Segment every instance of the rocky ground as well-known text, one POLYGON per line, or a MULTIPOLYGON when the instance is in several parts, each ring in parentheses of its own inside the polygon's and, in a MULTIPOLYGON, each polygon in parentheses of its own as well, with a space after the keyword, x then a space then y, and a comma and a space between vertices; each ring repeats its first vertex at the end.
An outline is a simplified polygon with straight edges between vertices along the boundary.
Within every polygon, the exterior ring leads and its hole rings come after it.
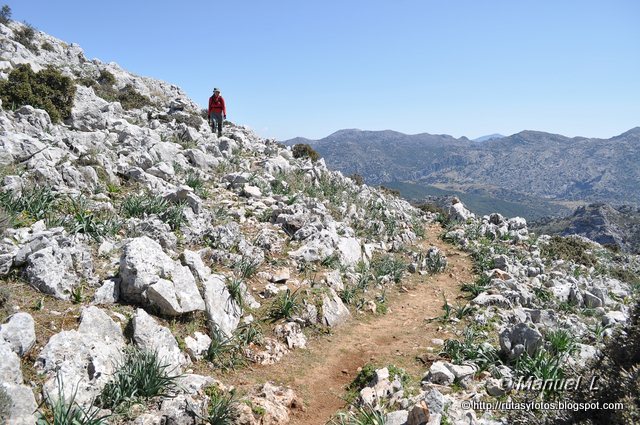
POLYGON ((586 237, 603 245, 625 252, 636 254, 640 253, 640 208, 629 206, 619 206, 615 207, 604 203, 595 203, 579 207, 570 215, 566 217, 541 219, 532 224, 532 228, 538 233, 545 234, 566 236, 571 235, 578 235, 586 237))
POLYGON ((114 65, 86 59, 80 48, 36 31, 25 45, 22 23, 0 24, 0 77, 7 78, 23 63, 38 71, 51 65, 76 83, 70 114, 58 123, 42 108, 3 104, 0 113, 0 278, 0 417, 12 424, 69 423, 71 415, 81 423, 180 424, 219 423, 256 424, 315 423, 464 424, 507 422, 503 414, 465 409, 463 401, 518 396, 504 379, 535 376, 538 358, 576 369, 596 355, 615 327, 628 320, 634 280, 640 266, 637 257, 614 254, 593 242, 533 236, 523 219, 492 215, 476 219, 461 203, 448 204, 440 214, 424 212, 389 194, 356 182, 303 155, 295 158, 291 149, 257 135, 248 128, 228 122, 220 139, 210 132, 198 108, 177 86, 131 74, 114 65))

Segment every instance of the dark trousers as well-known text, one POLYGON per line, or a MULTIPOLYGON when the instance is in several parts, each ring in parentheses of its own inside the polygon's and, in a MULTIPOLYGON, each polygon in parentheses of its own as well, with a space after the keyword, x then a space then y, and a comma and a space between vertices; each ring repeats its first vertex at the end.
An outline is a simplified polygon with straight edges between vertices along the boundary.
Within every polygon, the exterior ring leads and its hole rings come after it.
POLYGON ((211 112, 210 117, 210 124, 212 129, 215 133, 217 126, 217 130, 218 136, 221 136, 222 132, 223 122, 223 117, 222 112, 211 112))

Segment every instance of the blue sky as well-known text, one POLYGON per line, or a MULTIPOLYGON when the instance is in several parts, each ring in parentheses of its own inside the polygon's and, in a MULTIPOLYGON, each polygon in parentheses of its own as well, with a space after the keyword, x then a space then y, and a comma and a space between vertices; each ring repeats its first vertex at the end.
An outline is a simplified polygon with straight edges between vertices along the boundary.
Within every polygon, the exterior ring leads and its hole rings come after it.
POLYGON ((285 139, 297 136, 320 138, 345 127, 372 130, 391 129, 408 133, 444 133, 472 138, 496 132, 508 135, 528 128, 574 136, 610 137, 640 125, 640 2, 635 0, 442 0, 242 1, 108 1, 6 1, 12 7, 14 19, 23 20, 63 40, 80 44, 88 57, 117 62, 132 72, 169 81, 182 87, 196 101, 204 106, 214 86, 220 86, 227 102, 229 120, 248 125, 263 136, 285 139))

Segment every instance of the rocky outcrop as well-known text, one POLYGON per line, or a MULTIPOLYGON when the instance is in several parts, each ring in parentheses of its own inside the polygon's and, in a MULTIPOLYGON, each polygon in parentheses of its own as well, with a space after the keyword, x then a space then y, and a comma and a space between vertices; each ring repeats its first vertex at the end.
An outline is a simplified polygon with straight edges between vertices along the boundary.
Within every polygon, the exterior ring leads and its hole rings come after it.
POLYGON ((175 338, 169 329, 158 324, 157 321, 142 309, 138 309, 132 319, 133 341, 136 346, 141 349, 157 353, 158 358, 165 364, 167 364, 172 374, 179 374, 183 366, 189 364, 189 358, 181 351, 175 338))
POLYGON ((131 240, 124 248, 120 263, 120 295, 124 301, 134 302, 157 307, 162 315, 175 316, 193 311, 204 310, 205 305, 190 269, 173 260, 164 252, 159 244, 146 236, 131 240))
POLYGON ((75 401, 81 405, 86 405, 92 402, 108 381, 109 377, 114 373, 122 356, 122 352, 125 346, 125 340, 121 328, 105 311, 95 307, 88 307, 83 310, 80 319, 78 330, 63 331, 57 334, 53 335, 38 355, 36 362, 36 366, 40 372, 45 374, 48 378, 43 388, 43 393, 46 398, 56 400, 60 395, 60 389, 67 398, 76 393, 75 401))
POLYGON ((640 254, 640 208, 629 206, 622 206, 616 207, 602 203, 596 203, 579 207, 568 217, 542 219, 532 223, 531 228, 538 233, 542 234, 567 236, 574 235, 582 236, 601 244, 613 247, 625 252, 640 254))

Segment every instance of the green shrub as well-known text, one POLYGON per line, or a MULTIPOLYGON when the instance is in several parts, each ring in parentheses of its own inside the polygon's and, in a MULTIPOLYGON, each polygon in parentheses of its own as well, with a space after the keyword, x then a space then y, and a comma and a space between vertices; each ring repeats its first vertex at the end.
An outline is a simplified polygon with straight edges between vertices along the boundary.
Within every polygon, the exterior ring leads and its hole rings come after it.
POLYGON ((149 98, 139 93, 132 85, 128 84, 123 88, 118 90, 114 87, 116 80, 115 76, 107 70, 101 70, 99 77, 95 80, 88 78, 81 78, 77 80, 78 83, 88 87, 92 87, 96 95, 109 102, 114 102, 118 101, 125 110, 139 109, 145 106, 149 106, 153 104, 149 98))
POLYGON ((0 81, 0 96, 4 106, 14 110, 25 105, 30 105, 36 108, 44 109, 49 115, 53 122, 58 122, 69 117, 73 106, 73 102, 76 89, 75 84, 71 78, 65 76, 59 71, 52 67, 34 73, 29 64, 22 64, 14 67, 6 81, 0 81))
POLYGON ((461 290, 465 292, 469 292, 473 298, 477 297, 480 294, 488 289, 489 289, 489 279, 484 273, 477 279, 472 283, 465 283, 461 286, 461 290))
POLYGON ((384 194, 396 197, 400 197, 401 195, 400 191, 386 187, 387 186, 380 185, 379 188, 384 194))
POLYGON ((122 89, 118 93, 118 100, 121 104, 121 105, 125 110, 138 109, 148 106, 152 105, 151 101, 148 97, 143 95, 136 91, 134 87, 128 84, 122 89))
POLYGON ((0 206, 10 218, 10 225, 29 225, 36 221, 49 218, 53 212, 56 201, 58 197, 47 187, 41 187, 37 186, 23 190, 20 196, 11 191, 0 192, 0 206))
POLYGON ((235 369, 244 363, 244 359, 242 351, 242 347, 235 335, 227 336, 223 331, 216 327, 214 327, 210 335, 212 341, 205 356, 208 361, 212 363, 214 367, 224 370, 235 369))
POLYGON ((287 290, 279 293, 272 305, 269 316, 274 322, 280 319, 284 319, 289 320, 300 309, 301 305, 299 299, 297 290, 293 292, 287 287, 287 290))
POLYGON ((440 355, 444 356, 450 359, 453 364, 461 364, 467 361, 477 364, 481 370, 485 370, 491 366, 500 363, 498 352, 494 347, 487 343, 479 342, 479 336, 473 328, 467 327, 463 332, 463 337, 461 340, 449 339, 445 341, 442 351, 440 355))
POLYGON ((576 340, 574 336, 568 331, 563 329, 557 329, 549 332, 545 335, 548 345, 548 349, 550 353, 555 355, 570 354, 577 350, 576 340))
POLYGON ((362 186, 364 183, 364 179, 362 175, 355 173, 351 175, 350 174, 349 178, 354 181, 355 184, 359 186, 362 186))
POLYGON ((320 154, 315 151, 310 145, 306 144, 295 144, 292 149, 292 153, 294 158, 309 158, 313 163, 321 158, 320 154))
POLYGON ((359 394, 360 391, 371 383, 375 375, 376 367, 372 363, 368 363, 360 370, 354 379, 347 387, 347 391, 352 394, 359 394))
POLYGON ((225 425, 232 424, 236 416, 236 409, 234 408, 235 400, 235 393, 232 391, 225 394, 223 391, 216 387, 212 386, 205 389, 205 391, 210 400, 206 416, 201 418, 209 425, 225 425))
POLYGON ((116 83, 116 79, 114 75, 110 72, 106 70, 100 70, 100 72, 99 76, 97 80, 97 83, 103 86, 110 87, 111 87, 116 83))
POLYGON ((93 211, 90 206, 88 199, 81 195, 74 198, 70 198, 61 206, 66 214, 62 220, 61 224, 66 228, 69 233, 74 234, 80 233, 88 235, 97 241, 101 241, 106 235, 114 236, 119 233, 123 226, 123 221, 116 215, 107 211, 93 211))
POLYGON ((229 293, 229 301, 232 302, 234 308, 238 308, 241 313, 243 311, 245 306, 244 299, 245 288, 243 280, 235 277, 231 277, 226 279, 226 286, 229 293))
POLYGON ((156 396, 170 396, 177 388, 177 380, 179 376, 170 374, 169 365, 162 363, 156 352, 147 351, 134 348, 126 350, 123 359, 112 378, 104 387, 98 399, 98 403, 102 408, 112 409, 135 399, 149 399, 156 396))
POLYGON ((37 53, 38 49, 33 42, 35 35, 35 28, 27 22, 24 22, 22 27, 14 31, 14 40, 22 45, 32 52, 37 53))
POLYGON ((395 283, 400 283, 406 269, 406 265, 402 259, 389 255, 385 255, 385 256, 374 259, 371 264, 371 268, 375 277, 379 282, 382 277, 387 276, 395 283))
POLYGON ((597 264, 597 259, 595 255, 588 251, 591 249, 591 245, 587 242, 575 237, 562 237, 557 235, 552 237, 548 244, 544 245, 541 250, 541 253, 546 257, 552 259, 560 259, 569 261, 589 267, 593 266, 597 264))
POLYGON ((148 194, 137 195, 130 195, 125 198, 122 203, 120 209, 123 215, 127 218, 135 217, 140 218, 153 214, 160 215, 164 213, 169 209, 170 205, 168 201, 161 197, 148 194))
POLYGON ((583 370, 578 372, 584 381, 590 383, 592 379, 596 379, 597 389, 592 390, 589 385, 580 386, 577 391, 566 394, 570 401, 584 403, 594 403, 599 402, 601 406, 606 403, 624 403, 624 409, 614 410, 581 410, 564 412, 564 418, 555 422, 565 424, 607 424, 616 425, 640 423, 640 302, 636 302, 631 312, 630 320, 626 328, 619 330, 615 336, 611 338, 596 361, 583 370))
POLYGON ((236 263, 233 267, 236 272, 244 279, 248 279, 255 275, 258 269, 258 262, 252 261, 250 257, 243 256, 240 261, 236 263))
POLYGON ((12 13, 11 9, 8 5, 4 4, 0 10, 0 23, 7 25, 11 20, 12 13))
POLYGON ((54 48, 52 44, 46 41, 45 42, 44 41, 40 47, 44 50, 51 52, 55 51, 54 50, 54 48))
POLYGON ((546 380, 559 380, 564 378, 565 374, 562 365, 562 356, 558 354, 554 354, 539 348, 533 355, 529 355, 526 351, 516 360, 515 367, 516 375, 526 378, 532 377, 537 379, 546 380))

